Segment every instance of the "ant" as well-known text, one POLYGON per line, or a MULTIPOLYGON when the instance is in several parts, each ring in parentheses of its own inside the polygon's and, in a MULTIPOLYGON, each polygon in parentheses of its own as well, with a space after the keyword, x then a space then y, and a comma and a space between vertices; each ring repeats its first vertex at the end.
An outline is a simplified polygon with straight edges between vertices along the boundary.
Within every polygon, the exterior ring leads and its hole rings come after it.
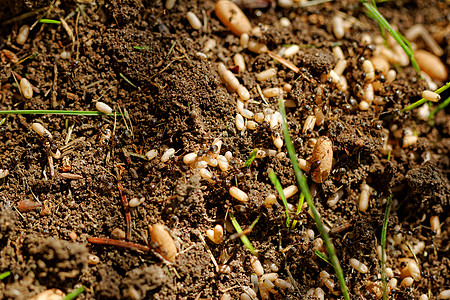
POLYGON ((78 60, 74 60, 73 64, 70 66, 69 70, 64 72, 61 78, 68 78, 70 82, 74 87, 76 89, 78 89, 78 85, 75 82, 75 69, 78 65, 81 62, 78 60))
POLYGON ((311 174, 315 172, 316 169, 320 166, 321 162, 321 160, 317 160, 311 163, 311 164, 309 173, 311 174))

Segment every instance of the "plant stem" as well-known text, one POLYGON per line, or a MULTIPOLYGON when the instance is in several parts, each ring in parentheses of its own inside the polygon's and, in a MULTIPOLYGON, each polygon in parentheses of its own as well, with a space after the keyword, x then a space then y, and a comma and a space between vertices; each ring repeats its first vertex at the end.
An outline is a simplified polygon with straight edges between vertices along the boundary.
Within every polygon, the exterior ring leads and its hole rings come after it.
MULTIPOLYGON (((305 197, 303 193, 301 193, 297 208, 296 212, 296 216, 297 215, 301 212, 303 205, 305 197)), ((298 223, 297 220, 294 220, 292 224, 291 229, 294 229, 297 223, 298 223)))
MULTIPOLYGON (((42 114, 63 115, 72 115, 99 116, 103 115, 104 116, 114 116, 115 114, 114 113, 110 114, 105 114, 98 111, 79 111, 57 110, 5 110, 1 111, 0 109, 0 115, 19 114, 19 115, 34 114, 42 114)), ((117 114, 116 115, 121 115, 119 114, 115 113, 117 114)))
POLYGON ((438 105, 438 106, 435 110, 430 113, 429 118, 430 119, 432 119, 439 111, 443 109, 450 104, 450 97, 448 97, 448 98, 438 105))
POLYGON ((301 189, 311 210, 318 229, 324 241, 328 253, 329 259, 333 266, 341 288, 345 300, 350 300, 349 293, 345 281, 344 275, 338 259, 336 255, 334 247, 327 233, 324 228, 321 218, 314 204, 307 183, 307 181, 299 166, 294 147, 291 140, 286 118, 286 114, 282 97, 279 98, 279 108, 283 118, 283 134, 284 132, 286 146, 292 163, 297 182, 301 189))
POLYGON ((255 158, 256 158, 256 155, 258 151, 258 149, 254 149, 251 153, 249 157, 246 161, 243 167, 245 168, 250 166, 255 158))
POLYGON ((392 196, 393 195, 389 196, 387 200, 382 230, 381 239, 381 246, 382 250, 381 257, 381 272, 382 284, 383 296, 383 300, 387 300, 388 298, 387 292, 386 271, 386 237, 388 221, 392 196))
POLYGON ((1 280, 11 275, 11 272, 9 271, 7 271, 1 274, 0 275, 0 280, 1 280))
POLYGON ((40 23, 51 24, 61 24, 61 22, 56 20, 48 19, 40 19, 39 21, 40 23))
MULTIPOLYGON (((240 236, 240 238, 243 243, 251 253, 251 254, 256 256, 257 254, 255 250, 247 236, 244 234, 240 236)), ((241 234, 243 231, 241 227, 233 215, 230 215, 230 219, 232 223, 233 226, 238 234, 241 234)), ((253 226, 255 225, 253 224, 252 224, 253 226)))
POLYGON ((65 300, 72 300, 74 299, 79 295, 85 291, 85 287, 83 286, 68 294, 62 299, 65 300))
MULTIPOLYGON (((402 112, 404 112, 409 111, 421 105, 427 101, 427 100, 423 98, 419 100, 410 105, 402 110, 402 112)), ((448 83, 436 90, 435 93, 439 94, 444 91, 450 87, 450 82, 448 82, 448 83)), ((446 102, 449 101, 448 99, 446 100, 438 106, 438 108, 445 103, 446 103, 441 109, 450 103, 446 102)))
POLYGON ((360 0, 363 4, 370 13, 373 18, 377 21, 379 25, 385 28, 397 42, 402 48, 408 56, 414 68, 420 77, 420 69, 414 57, 413 51, 411 46, 405 37, 399 32, 393 29, 389 23, 380 13, 376 7, 370 4, 365 0, 360 0))
POLYGON ((269 177, 282 200, 285 209, 286 219, 286 227, 289 228, 290 224, 289 211, 286 197, 285 197, 283 189, 276 175, 272 169, 270 169, 269 172, 269 177))

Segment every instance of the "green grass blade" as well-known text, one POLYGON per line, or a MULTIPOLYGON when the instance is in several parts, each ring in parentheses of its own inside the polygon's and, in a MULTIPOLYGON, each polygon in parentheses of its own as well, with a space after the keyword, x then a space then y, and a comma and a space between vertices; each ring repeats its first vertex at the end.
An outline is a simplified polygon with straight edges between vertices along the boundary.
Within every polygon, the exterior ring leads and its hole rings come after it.
POLYGON ((282 123, 285 142, 293 167, 297 182, 301 189, 311 210, 318 229, 325 243, 326 249, 338 279, 344 299, 349 300, 350 298, 348 290, 345 281, 344 275, 335 252, 334 247, 326 231, 325 230, 319 214, 314 204, 307 183, 307 181, 299 166, 294 147, 291 140, 288 127, 284 105, 282 97, 279 98, 279 108, 283 121, 282 123))
MULTIPOLYGON (((71 115, 92 116, 112 116, 116 115, 114 113, 110 114, 105 114, 101 112, 97 111, 79 111, 57 110, 4 110, 0 110, 0 115, 6 115, 15 114, 19 115, 38 114, 60 115, 71 115)), ((120 113, 116 113, 117 117, 118 116, 122 115, 120 113)))
POLYGON ((387 20, 383 17, 375 6, 369 3, 365 0, 360 0, 369 12, 369 16, 377 21, 378 24, 388 31, 405 52, 408 56, 414 68, 420 77, 420 69, 414 57, 413 51, 411 45, 403 35, 399 32, 393 29, 387 20))
POLYGON ((11 272, 9 271, 7 271, 1 274, 0 275, 0 280, 1 280, 11 275, 11 272))
POLYGON ((252 223, 249 227, 249 229, 253 229, 253 228, 259 220, 261 216, 262 215, 258 215, 258 216, 252 223))
MULTIPOLYGON (((244 234, 240 236, 240 238, 242 242, 251 253, 256 256, 257 254, 255 250, 247 236, 244 234)), ((236 232, 240 234, 243 232, 241 227, 233 215, 230 215, 230 219, 234 228, 235 228, 236 232)), ((253 223, 252 225, 254 226, 253 223)))
POLYGON ((432 119, 439 111, 443 109, 450 104, 450 97, 447 98, 447 99, 442 102, 442 103, 438 105, 438 107, 430 113, 429 118, 430 119, 432 119))
POLYGON ((289 212, 287 202, 287 200, 284 194, 282 186, 273 170, 269 170, 269 177, 275 187, 275 188, 279 194, 282 200, 283 204, 285 208, 286 218, 286 227, 288 227, 289 229, 290 223, 289 212))
POLYGON ((39 21, 40 23, 51 24, 61 24, 61 22, 56 20, 48 19, 40 19, 39 21))
POLYGON ((150 50, 152 49, 151 46, 133 46, 134 49, 139 50, 150 50))
POLYGON ((85 287, 83 286, 68 294, 62 299, 65 300, 71 300, 75 299, 79 295, 85 291, 85 287))
POLYGON ((2 118, 0 122, 0 126, 4 124, 7 118, 8 117, 3 117, 5 118, 2 118))
POLYGON ((333 266, 326 255, 322 253, 317 250, 314 250, 314 253, 321 259, 332 266, 333 266))
MULTIPOLYGON (((421 105, 427 101, 427 100, 423 98, 415 102, 407 107, 403 109, 402 108, 402 112, 410 111, 411 110, 421 105)), ((450 86, 450 82, 448 82, 448 83, 436 90, 435 93, 439 94, 444 91, 448 89, 450 86)), ((445 104, 444 108, 446 106, 445 104)), ((448 106, 448 103, 447 104, 448 106)))
POLYGON ((250 166, 256 157, 256 155, 258 151, 258 149, 254 149, 251 153, 249 157, 245 163, 243 167, 246 168, 250 166))
POLYGON ((386 269, 386 237, 388 221, 392 196, 393 195, 389 196, 387 200, 384 218, 381 237, 381 246, 382 250, 381 261, 381 270, 382 284, 383 296, 383 300, 387 300, 388 299, 387 290, 386 269))
MULTIPOLYGON (((301 212, 303 205, 305 197, 303 193, 301 193, 297 208, 296 215, 297 215, 301 212)), ((294 220, 292 224, 291 229, 294 229, 297 223, 298 223, 297 220, 294 220)))

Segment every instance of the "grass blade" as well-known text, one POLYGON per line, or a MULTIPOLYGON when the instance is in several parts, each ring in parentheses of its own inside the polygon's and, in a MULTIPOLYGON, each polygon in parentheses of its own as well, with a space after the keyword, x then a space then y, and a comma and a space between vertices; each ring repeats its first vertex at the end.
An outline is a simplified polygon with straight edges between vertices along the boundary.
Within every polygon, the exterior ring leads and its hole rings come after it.
MULTIPOLYGON (((243 232, 243 231, 241 227, 233 215, 230 215, 230 219, 232 223, 233 226, 238 234, 242 234, 240 238, 243 243, 251 253, 251 254, 256 256, 257 254, 255 250, 250 241, 246 235, 241 233, 243 232)), ((259 216, 256 220, 252 225, 256 224, 257 220, 259 220, 259 216)))
POLYGON ((344 299, 348 300, 350 299, 343 272, 335 252, 334 247, 326 231, 325 230, 319 214, 316 209, 309 190, 306 179, 299 166, 294 147, 291 140, 286 118, 286 114, 282 97, 279 98, 279 108, 283 121, 282 123, 285 142, 293 167, 297 182, 301 189, 311 210, 318 229, 324 241, 329 258, 333 266, 343 294, 344 299))
MULTIPOLYGON (((79 111, 57 110, 5 110, 1 111, 0 109, 0 115, 7 115, 14 114, 18 115, 39 114, 60 115, 72 115, 93 116, 114 116, 115 114, 114 113, 110 114, 105 114, 101 112, 97 111, 79 111)), ((115 113, 117 114, 116 115, 121 115, 119 114, 115 113)))
POLYGON ((429 118, 430 119, 432 119, 439 111, 443 109, 450 104, 450 97, 447 98, 447 99, 442 102, 442 103, 438 105, 438 107, 430 113, 429 118))
POLYGON ((57 20, 47 19, 40 19, 39 21, 40 23, 51 24, 61 24, 61 22, 57 20))
POLYGON ((63 299, 64 300, 71 300, 75 299, 79 295, 85 291, 85 287, 83 286, 70 293, 66 295, 63 299))
MULTIPOLYGON (((421 105, 427 101, 427 100, 423 98, 419 100, 410 105, 402 110, 402 112, 410 111, 411 110, 421 105)), ((439 94, 444 91, 448 89, 450 86, 450 82, 448 82, 448 83, 436 90, 435 93, 439 94)), ((438 106, 440 106, 447 101, 447 100, 445 101, 438 106)), ((444 107, 449 104, 447 102, 447 104, 442 107, 444 107)))
POLYGON ((256 158, 256 155, 258 151, 258 149, 254 149, 251 153, 249 157, 245 163, 243 167, 246 168, 250 166, 255 158, 256 158))
POLYGON ((289 227, 290 223, 289 212, 287 202, 287 200, 284 194, 283 189, 276 175, 272 169, 270 169, 269 172, 269 177, 275 187, 275 188, 279 194, 282 200, 283 204, 285 208, 286 218, 286 227, 290 228, 289 227))
POLYGON ((405 52, 408 56, 414 68, 420 77, 420 69, 414 57, 412 48, 410 44, 404 36, 399 32, 393 29, 387 20, 383 17, 375 6, 369 3, 365 0, 360 0, 369 12, 369 17, 373 18, 378 24, 388 31, 405 52))
MULTIPOLYGON (((305 197, 303 193, 301 193, 297 208, 296 215, 297 215, 301 212, 303 205, 305 197)), ((297 220, 294 220, 292 224, 291 229, 294 229, 297 223, 298 223, 297 220)))
POLYGON ((322 253, 317 250, 314 250, 315 254, 321 259, 332 266, 333 266, 326 255, 322 253))
POLYGON ((151 50, 152 48, 151 46, 147 46, 143 45, 145 46, 133 46, 134 49, 139 50, 151 50))
POLYGON ((138 87, 129 80, 124 74, 120 73, 119 72, 119 76, 125 80, 128 84, 137 89, 138 87))
POLYGON ((382 247, 381 253, 382 251, 381 260, 381 272, 382 284, 383 296, 383 300, 387 300, 388 298, 387 292, 386 271, 386 237, 388 221, 392 196, 393 195, 389 196, 387 200, 384 218, 381 237, 381 249, 382 247))
POLYGON ((11 272, 9 271, 7 271, 1 274, 0 275, 0 280, 1 280, 11 275, 11 272))

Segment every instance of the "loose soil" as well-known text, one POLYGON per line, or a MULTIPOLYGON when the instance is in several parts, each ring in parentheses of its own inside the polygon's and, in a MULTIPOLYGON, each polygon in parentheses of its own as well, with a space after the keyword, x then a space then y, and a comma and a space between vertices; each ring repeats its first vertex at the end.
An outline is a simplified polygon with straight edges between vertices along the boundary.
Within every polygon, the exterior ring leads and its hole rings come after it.
MULTIPOLYGON (((332 173, 323 184, 307 183, 317 191, 314 201, 325 223, 331 229, 344 225, 343 230, 331 235, 353 299, 377 299, 375 291, 380 284, 380 262, 375 250, 380 241, 386 198, 392 194, 393 200, 388 226, 387 266, 392 268, 397 280, 404 265, 403 258, 413 258, 408 246, 414 247, 423 242, 425 246, 417 255, 423 278, 408 288, 399 287, 390 293, 390 299, 416 299, 423 293, 435 300, 440 291, 450 288, 449 139, 450 124, 448 108, 437 115, 433 126, 417 117, 416 113, 399 113, 400 109, 417 100, 427 85, 410 66, 397 68, 397 79, 378 94, 387 103, 364 111, 358 109, 358 93, 363 82, 362 61, 372 56, 374 45, 360 45, 361 35, 380 36, 378 25, 366 15, 359 1, 335 1, 303 8, 282 9, 270 1, 253 2, 262 7, 243 7, 253 26, 261 27, 262 37, 258 39, 276 52, 285 44, 301 44, 301 51, 290 60, 301 69, 302 75, 296 74, 264 54, 255 54, 239 47, 239 38, 231 34, 215 17, 213 1, 178 1, 173 9, 167 11, 161 1, 128 0, 96 1, 54 1, 50 7, 46 1, 7 1, 2 1, 0 50, 11 50, 20 60, 38 52, 36 57, 15 65, 7 55, 2 55, 0 64, 1 110, 38 109, 95 110, 95 101, 100 100, 128 114, 129 118, 100 116, 10 115, 0 127, 0 169, 9 171, 9 175, 0 180, 0 274, 9 270, 12 274, 0 281, 0 299, 28 299, 46 289, 57 288, 67 293, 82 285, 88 288, 77 299, 219 299, 226 291, 235 300, 251 282, 250 252, 238 239, 231 239, 234 229, 225 233, 224 242, 217 245, 208 240, 205 245, 200 237, 217 224, 228 225, 231 213, 245 229, 259 216, 259 221, 248 235, 262 262, 276 263, 280 278, 292 277, 298 288, 294 291, 279 290, 273 299, 305 299, 308 289, 322 287, 328 299, 340 299, 340 292, 330 292, 319 279, 321 269, 334 274, 332 267, 314 255, 314 240, 306 236, 306 229, 312 229, 319 236, 313 220, 307 213, 291 214, 299 223, 292 231, 285 228, 285 213, 281 201, 269 209, 263 206, 265 196, 276 192, 268 177, 268 170, 273 169, 284 187, 295 183, 290 160, 280 157, 257 158, 248 169, 242 166, 254 148, 274 149, 269 125, 263 123, 255 130, 238 131, 234 123, 237 94, 229 93, 216 71, 219 61, 232 69, 234 52, 242 52, 248 68, 238 76, 256 102, 248 105, 256 113, 266 107, 257 90, 256 73, 271 67, 278 68, 277 76, 260 84, 262 89, 292 84, 292 89, 284 98, 295 101, 296 107, 287 109, 287 118, 298 156, 305 159, 312 154, 311 139, 326 135, 332 140, 335 163, 332 173), (132 242, 146 245, 148 225, 162 222, 171 231, 180 250, 176 262, 167 266, 155 254, 87 243, 89 237, 109 237, 115 228, 126 230, 125 216, 117 185, 118 180, 123 184, 128 199, 145 197, 145 202, 132 210, 132 242), (227 173, 211 167, 215 184, 203 180, 197 170, 186 166, 182 160, 184 154, 194 151, 207 151, 215 138, 223 140, 222 152, 231 151, 235 160, 227 173), (331 83, 321 81, 320 76, 333 68, 336 62, 331 48, 340 44, 349 63, 345 72, 349 89, 342 93, 331 83), (50 175, 44 142, 29 126, 39 121, 52 133, 54 142, 62 151, 62 159, 54 160, 55 176, 50 175), (316 90, 323 83, 325 123, 302 135, 303 122, 314 113, 316 90), (337 41, 332 32, 331 18, 339 11, 355 22, 342 39, 337 41), (31 100, 25 100, 19 93, 12 71, 27 78, 38 89, 31 100), (370 206, 366 213, 358 210, 360 187, 365 182, 372 188, 370 206), (41 18, 54 19, 65 18, 74 35, 73 41, 61 25, 34 23, 41 18), (227 190, 235 185, 248 193, 250 201, 244 204, 232 199, 227 190), (409 128, 419 137, 418 143, 406 148, 401 147, 403 131, 409 128), (19 29, 24 24, 35 25, 24 45, 14 43, 19 29), (194 11, 206 25, 197 31, 192 29, 186 19, 187 11, 194 11), (357 258, 368 266, 370 272, 362 274, 349 267, 349 258, 357 258), (394 148, 392 154, 382 153, 384 129, 392 130, 389 139, 394 148), (40 206, 28 212, 19 212, 18 203, 24 200, 41 202, 40 206), (329 207, 326 201, 342 188, 345 194, 335 207, 329 207), (230 273, 218 273, 210 256, 232 268, 230 273), (430 227, 430 216, 439 216, 442 232, 437 235, 430 227), (163 163, 160 159, 166 148, 175 148, 175 156, 163 163), (201 55, 206 41, 212 37, 218 46, 201 55), (149 162, 143 154, 152 149, 159 150, 159 156, 149 162), (284 16, 292 20, 291 28, 281 27, 278 20, 284 16), (60 176, 64 172, 82 175, 83 179, 71 180, 60 176), (101 263, 88 265, 88 254, 98 255, 101 263), (63 50, 72 53, 70 58, 60 57, 63 50), (112 131, 111 139, 103 139, 108 130, 112 131)), ((447 1, 404 0, 379 3, 381 13, 403 33, 414 24, 424 24, 443 49, 442 61, 450 66, 450 8, 447 1)), ((277 99, 269 98, 267 105, 277 111, 277 99)), ((296 208, 298 194, 288 200, 296 208)), ((429 50, 419 39, 416 46, 429 50)), ((266 263, 265 272, 272 272, 266 263)), ((332 278, 339 291, 336 277, 332 278)))

